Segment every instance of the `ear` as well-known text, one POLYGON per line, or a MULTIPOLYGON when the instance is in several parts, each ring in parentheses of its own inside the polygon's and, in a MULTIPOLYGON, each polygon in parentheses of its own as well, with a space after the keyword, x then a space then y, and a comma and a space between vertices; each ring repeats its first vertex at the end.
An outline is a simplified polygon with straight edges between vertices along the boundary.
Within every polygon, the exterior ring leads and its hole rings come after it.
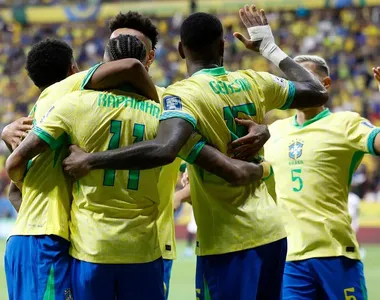
POLYGON ((222 57, 224 57, 225 42, 225 39, 224 39, 220 41, 220 47, 219 51, 220 51, 222 57))
POLYGON ((79 72, 79 70, 78 66, 76 62, 75 62, 73 63, 72 63, 69 69, 69 76, 75 74, 79 72))
POLYGON ((182 43, 183 42, 179 41, 178 46, 178 51, 182 59, 185 59, 186 58, 185 55, 182 43))
POLYGON ((330 77, 325 77, 322 81, 322 83, 326 89, 329 89, 331 87, 332 81, 330 77))
POLYGON ((155 52, 154 50, 150 50, 150 52, 148 54, 146 64, 146 68, 149 69, 153 62, 155 58, 155 52))

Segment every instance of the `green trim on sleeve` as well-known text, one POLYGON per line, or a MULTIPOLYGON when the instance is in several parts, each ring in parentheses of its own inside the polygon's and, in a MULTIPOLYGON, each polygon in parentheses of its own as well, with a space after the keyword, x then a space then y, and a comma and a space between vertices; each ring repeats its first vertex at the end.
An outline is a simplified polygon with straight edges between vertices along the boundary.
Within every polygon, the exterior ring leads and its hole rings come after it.
POLYGON ((269 177, 272 177, 274 173, 273 170, 272 166, 270 166, 270 174, 266 177, 261 180, 266 181, 269 179, 271 178, 269 177))
POLYGON ((374 146, 375 139, 378 133, 380 133, 380 128, 376 128, 374 129, 373 129, 368 138, 367 143, 368 152, 373 155, 378 156, 380 156, 380 153, 376 153, 374 146))
POLYGON ((185 172, 187 167, 186 163, 182 163, 180 166, 179 170, 182 174, 183 173, 185 172))
POLYGON ((44 141, 54 150, 59 147, 62 143, 62 139, 56 139, 54 138, 48 133, 39 127, 37 126, 36 125, 33 129, 33 133, 37 135, 38 137, 44 141))
POLYGON ((81 84, 80 89, 81 90, 85 90, 85 88, 88 83, 92 77, 93 75, 96 71, 103 63, 98 63, 89 69, 84 79, 81 84))
POLYGON ((173 118, 180 118, 185 120, 189 122, 193 127, 195 129, 197 124, 196 119, 192 116, 190 114, 178 111, 166 111, 161 115, 160 120, 161 121, 162 121, 173 118))
POLYGON ((187 157, 188 158, 182 158, 188 163, 193 164, 201 151, 204 147, 206 144, 206 140, 202 138, 201 140, 197 142, 187 157))
POLYGON ((295 86, 293 82, 292 81, 288 81, 289 83, 288 94, 287 99, 284 105, 279 109, 284 110, 285 110, 289 109, 293 102, 295 95, 295 86))

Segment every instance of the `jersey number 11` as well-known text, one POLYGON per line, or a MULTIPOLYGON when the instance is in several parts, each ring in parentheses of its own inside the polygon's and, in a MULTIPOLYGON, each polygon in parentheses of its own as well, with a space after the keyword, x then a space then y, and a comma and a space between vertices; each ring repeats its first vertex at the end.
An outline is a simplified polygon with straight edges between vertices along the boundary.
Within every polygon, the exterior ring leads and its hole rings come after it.
MULTIPOLYGON (((108 150, 116 149, 120 147, 120 142, 122 125, 122 121, 116 120, 111 120, 110 133, 113 134, 111 138, 108 146, 108 150)), ((134 190, 138 190, 139 184, 140 170, 130 170, 128 178, 127 189, 134 190)), ((145 130, 145 125, 136 123, 133 127, 133 136, 135 139, 133 143, 137 143, 143 141, 145 130)), ((103 186, 114 186, 116 170, 106 169, 104 172, 103 186)))

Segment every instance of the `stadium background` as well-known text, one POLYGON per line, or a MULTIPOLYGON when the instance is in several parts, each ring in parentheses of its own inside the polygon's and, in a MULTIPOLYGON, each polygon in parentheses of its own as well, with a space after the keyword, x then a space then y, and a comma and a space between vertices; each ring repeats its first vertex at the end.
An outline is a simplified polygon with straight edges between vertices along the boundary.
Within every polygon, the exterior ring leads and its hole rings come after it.
MULTIPOLYGON (((156 53, 156 60, 151 70, 152 77, 158 85, 165 86, 186 76, 186 67, 177 54, 176 49, 180 24, 186 15, 195 10, 213 12, 221 18, 225 27, 226 45, 225 65, 230 69, 249 68, 281 74, 261 56, 247 53, 233 37, 233 32, 243 30, 236 11, 248 1, 233 0, 163 1, 78 1, 52 0, 0 0, 0 129, 18 117, 25 116, 38 96, 38 91, 29 79, 24 69, 25 57, 32 44, 46 37, 54 36, 63 39, 73 46, 80 69, 85 69, 102 60, 103 46, 109 37, 106 21, 120 11, 135 10, 153 17, 160 33, 160 40, 156 53)), ((380 64, 380 0, 255 0, 255 4, 260 8, 265 8, 277 42, 291 57, 300 54, 316 54, 325 58, 330 65, 333 85, 328 106, 332 111, 347 110, 357 111, 380 127, 380 94, 372 77, 371 68, 380 64)), ((358 239, 368 251, 364 260, 370 299, 380 299, 380 204, 380 160, 367 156, 355 174, 353 191, 361 197, 361 225, 358 239)), ((178 259, 174 265, 170 299, 194 299, 194 257, 184 257, 184 238, 186 234, 186 225, 189 220, 189 207, 184 206, 177 217, 178 259)), ((0 257, 4 255, 5 241, 16 215, 7 199, 7 188, 9 181, 3 168, 8 152, 3 142, 0 146, 0 257)), ((1 257, 0 262, 0 299, 7 299, 4 275, 1 257)), ((274 112, 268 116, 268 122, 287 116, 293 112, 274 112)))

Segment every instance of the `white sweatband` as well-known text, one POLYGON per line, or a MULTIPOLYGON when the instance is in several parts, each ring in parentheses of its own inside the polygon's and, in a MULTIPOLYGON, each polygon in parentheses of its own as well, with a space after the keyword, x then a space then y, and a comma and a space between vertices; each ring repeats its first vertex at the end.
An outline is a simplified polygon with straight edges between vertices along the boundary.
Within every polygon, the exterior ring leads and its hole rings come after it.
POLYGON ((263 26, 257 26, 251 27, 247 29, 250 36, 251 41, 261 41, 260 48, 260 53, 266 58, 279 67, 280 62, 289 56, 281 50, 275 43, 275 41, 271 29, 269 25, 265 25, 263 26))

